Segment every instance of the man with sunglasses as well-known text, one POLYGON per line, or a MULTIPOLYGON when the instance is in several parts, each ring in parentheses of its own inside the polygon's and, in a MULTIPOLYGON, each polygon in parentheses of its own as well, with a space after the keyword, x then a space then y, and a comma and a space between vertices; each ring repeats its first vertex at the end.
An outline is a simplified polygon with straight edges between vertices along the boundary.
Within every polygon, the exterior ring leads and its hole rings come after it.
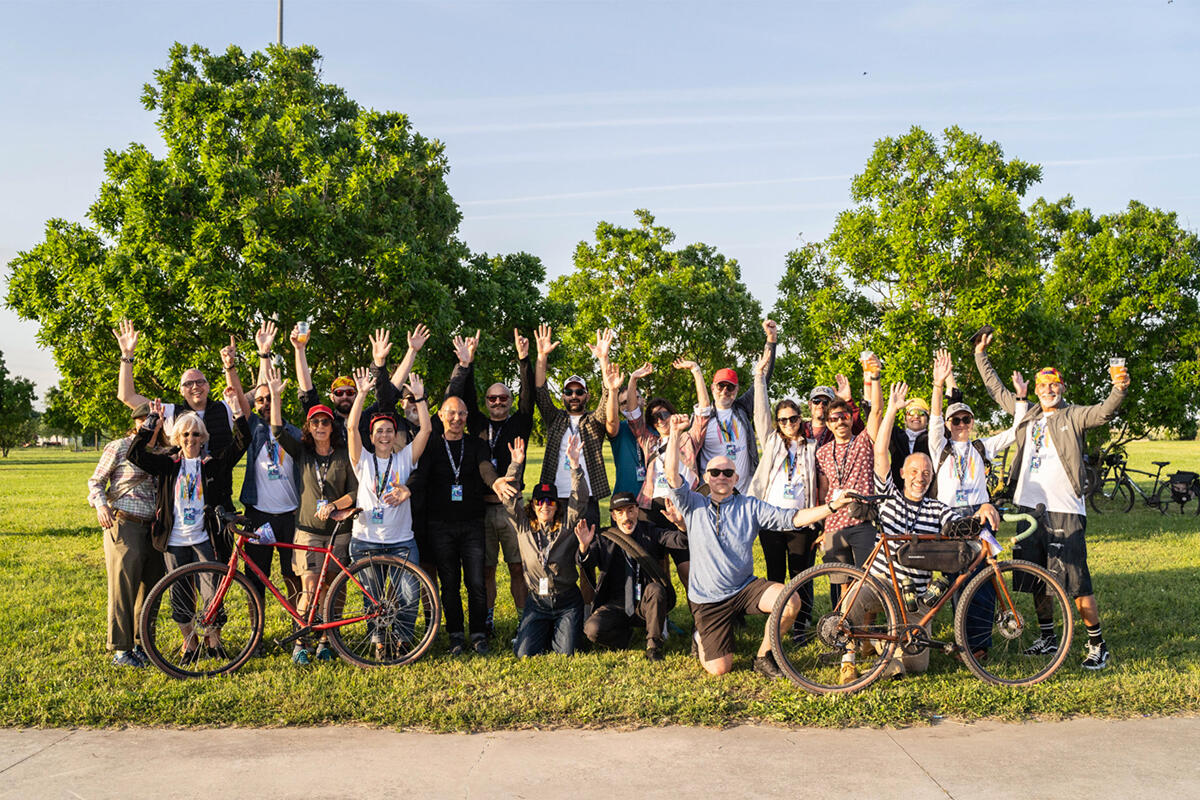
MULTIPOLYGON (((759 454, 753 431, 753 416, 755 388, 753 383, 742 395, 738 396, 738 377, 736 371, 730 368, 716 370, 711 384, 713 407, 697 408, 691 434, 698 447, 698 461, 702 473, 710 460, 718 456, 728 457, 734 462, 739 476, 737 490, 743 493, 748 491, 751 478, 758 466, 759 454)), ((765 319, 762 324, 766 339, 763 357, 767 363, 765 375, 768 387, 773 369, 777 345, 777 325, 773 320, 765 319)))
POLYGON ((899 489, 903 489, 902 466, 906 458, 914 453, 929 455, 928 435, 927 431, 930 417, 930 405, 923 398, 916 397, 909 399, 904 409, 902 435, 894 431, 891 437, 891 449, 890 453, 893 472, 893 479, 899 489))
POLYGON ((827 415, 830 405, 838 400, 843 400, 852 407, 852 433, 860 433, 864 427, 859 408, 853 400, 848 379, 842 373, 836 376, 837 390, 829 386, 821 385, 814 387, 809 396, 809 419, 800 422, 800 434, 819 448, 832 439, 833 435, 827 424, 827 415))
MULTIPOLYGON (((816 523, 850 501, 846 496, 814 509, 782 509, 735 490, 739 478, 733 459, 723 454, 711 458, 704 472, 710 490, 707 497, 688 488, 680 473, 680 440, 691 424, 686 414, 672 417, 665 463, 671 500, 684 519, 691 556, 688 597, 696 628, 694 636, 701 665, 710 674, 723 675, 733 668, 734 619, 743 614, 770 614, 784 585, 755 577, 753 546, 761 529, 792 530, 816 523)), ((752 668, 766 677, 783 677, 774 659, 768 635, 764 634, 752 668)), ((800 598, 792 597, 782 612, 781 629, 790 629, 801 608, 800 598)))
MULTIPOLYGON (((455 339, 457 362, 450 379, 446 395, 463 398, 468 410, 467 432, 486 442, 485 451, 498 475, 507 475, 512 458, 509 447, 517 440, 528 441, 534 423, 533 414, 535 399, 534 376, 529 357, 529 340, 514 328, 513 333, 521 384, 521 391, 517 409, 513 413, 513 398, 508 385, 499 382, 491 384, 485 392, 486 414, 480 412, 474 374, 474 360, 478 339, 455 339)), ((519 618, 523 611, 528 593, 524 576, 517 533, 500 498, 490 489, 484 494, 485 522, 484 578, 487 602, 487 629, 489 636, 494 632, 494 611, 497 592, 496 578, 499 557, 502 551, 509 573, 511 594, 519 618)), ((524 488, 524 469, 515 478, 514 488, 519 492, 524 488)))
MULTIPOLYGON (((1099 613, 1087 561, 1083 450, 1087 430, 1109 423, 1123 403, 1130 385, 1129 373, 1122 368, 1112 375, 1112 389, 1103 402, 1083 407, 1065 401, 1065 384, 1058 370, 1049 366, 1036 373, 1035 390, 1039 403, 1024 414, 1016 425, 1016 453, 1009 472, 1014 501, 1026 513, 1044 503, 1046 514, 1034 535, 1016 544, 1014 557, 1032 561, 1050 570, 1075 601, 1089 636, 1082 668, 1096 670, 1107 668, 1110 652, 1103 637, 1099 613)), ((1017 413, 1017 397, 1004 386, 986 353, 994 335, 984 332, 975 341, 975 362, 990 396, 1008 413, 1017 413)), ((1043 634, 1030 649, 1036 655, 1054 652, 1058 646, 1047 621, 1041 621, 1043 634)))

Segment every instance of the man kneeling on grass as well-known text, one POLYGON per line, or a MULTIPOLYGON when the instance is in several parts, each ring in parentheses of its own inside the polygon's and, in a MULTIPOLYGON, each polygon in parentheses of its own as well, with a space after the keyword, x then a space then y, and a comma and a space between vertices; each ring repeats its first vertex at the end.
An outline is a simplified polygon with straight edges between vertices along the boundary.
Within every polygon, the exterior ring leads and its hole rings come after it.
MULTIPOLYGON (((784 585, 753 576, 753 545, 761 529, 794 530, 815 523, 850 501, 845 497, 815 509, 782 509, 734 491, 739 478, 733 460, 723 455, 710 459, 703 474, 711 491, 708 498, 688 488, 680 476, 680 439, 691 425, 688 415, 672 416, 665 461, 666 477, 672 502, 684 516, 691 557, 688 600, 694 618, 699 660, 707 672, 716 676, 730 672, 733 664, 734 619, 739 613, 769 614, 784 585)), ((772 655, 768 637, 765 633, 753 664, 754 671, 769 677, 783 677, 772 655)), ((792 597, 782 614, 782 629, 789 630, 800 609, 799 597, 792 597)))

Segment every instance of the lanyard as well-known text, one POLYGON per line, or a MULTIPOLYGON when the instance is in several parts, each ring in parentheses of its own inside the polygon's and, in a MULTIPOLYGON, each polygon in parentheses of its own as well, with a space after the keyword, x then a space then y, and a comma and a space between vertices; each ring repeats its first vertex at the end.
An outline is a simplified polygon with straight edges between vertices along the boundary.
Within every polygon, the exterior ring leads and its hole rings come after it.
POLYGON ((505 426, 511 417, 507 417, 500 422, 499 426, 494 429, 491 421, 489 420, 488 429, 489 458, 495 458, 495 447, 503 431, 505 426))
POLYGON ((850 451, 858 437, 855 436, 845 445, 844 456, 839 464, 837 457, 837 444, 836 439, 832 444, 832 454, 838 487, 843 487, 850 455, 850 451))
POLYGON ((954 449, 953 462, 954 471, 959 485, 963 485, 966 474, 972 448, 971 444, 967 442, 967 447, 961 459, 958 455, 957 448, 954 449))
POLYGON ((460 473, 463 460, 465 456, 465 438, 460 440, 460 455, 457 463, 455 462, 447 439, 443 438, 443 442, 454 478, 455 485, 460 485, 460 473))
POLYGON ((799 461, 799 451, 789 447, 785 454, 785 465, 787 482, 792 484, 794 474, 799 461))
POLYGON ((722 517, 719 504, 710 501, 707 510, 709 520, 718 539, 722 536, 722 517))
POLYGON ((332 453, 328 456, 315 456, 313 465, 320 497, 324 497, 326 490, 326 478, 332 459, 332 453))
POLYGON ((910 514, 910 504, 907 500, 902 498, 900 501, 903 510, 904 524, 905 528, 904 532, 908 535, 914 535, 916 524, 919 520, 921 511, 925 502, 926 498, 922 497, 918 503, 915 512, 910 514))
POLYGON ((378 457, 373 453, 372 456, 375 474, 375 493, 377 498, 382 498, 391 477, 391 471, 394 457, 394 453, 389 455, 386 469, 380 474, 378 457))
POLYGON ((269 464, 276 466, 280 466, 280 448, 277 442, 269 432, 266 446, 269 464))
POLYGON ((549 528, 542 528, 540 525, 537 530, 532 531, 534 535, 536 545, 539 552, 543 573, 547 572, 548 568, 550 553, 552 547, 557 538, 557 529, 553 537, 549 528), (545 545, 542 544, 542 533, 545 532, 545 545))
POLYGON ((198 480, 200 472, 199 467, 194 473, 188 470, 186 461, 182 462, 183 486, 186 500, 196 500, 198 496, 199 484, 198 480))

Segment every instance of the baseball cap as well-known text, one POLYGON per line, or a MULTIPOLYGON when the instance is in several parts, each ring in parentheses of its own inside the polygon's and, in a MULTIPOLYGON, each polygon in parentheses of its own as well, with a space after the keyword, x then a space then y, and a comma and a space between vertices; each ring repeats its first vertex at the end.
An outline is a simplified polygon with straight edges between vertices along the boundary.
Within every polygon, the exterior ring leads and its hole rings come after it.
POLYGON ((928 415, 930 408, 929 404, 922 398, 917 398, 909 399, 905 406, 906 411, 920 411, 928 415))
POLYGON ((332 410, 327 406, 322 404, 318 404, 310 408, 305 418, 309 420, 319 414, 324 414, 328 416, 332 419, 334 415, 332 410))
POLYGON ((630 492, 618 492, 613 495, 610 501, 610 510, 614 510, 637 505, 636 496, 630 492))
POLYGON ((555 485, 546 483, 541 483, 534 486, 532 493, 532 499, 535 500, 547 499, 558 500, 558 494, 555 485))
POLYGON ((737 374, 735 370, 728 368, 723 368, 716 371, 713 377, 713 385, 722 382, 727 382, 737 386, 739 382, 737 374))
POLYGON ((820 397, 825 397, 831 401, 836 399, 836 392, 832 387, 826 386, 816 386, 811 390, 809 397, 810 400, 820 397))
POLYGON ((149 402, 143 402, 136 406, 131 413, 131 418, 134 420, 142 420, 147 418, 150 414, 150 406, 149 402))
POLYGON ((971 408, 965 403, 961 402, 957 402, 950 405, 947 409, 945 415, 947 419, 952 417, 956 414, 962 412, 969 414, 972 418, 975 416, 971 408))
POLYGON ((1058 370, 1052 367, 1045 367, 1038 372, 1035 380, 1035 384, 1064 383, 1061 375, 1058 370))
POLYGON ((576 374, 567 378, 563 385, 564 389, 572 383, 577 383, 587 391, 587 385, 585 379, 576 374))

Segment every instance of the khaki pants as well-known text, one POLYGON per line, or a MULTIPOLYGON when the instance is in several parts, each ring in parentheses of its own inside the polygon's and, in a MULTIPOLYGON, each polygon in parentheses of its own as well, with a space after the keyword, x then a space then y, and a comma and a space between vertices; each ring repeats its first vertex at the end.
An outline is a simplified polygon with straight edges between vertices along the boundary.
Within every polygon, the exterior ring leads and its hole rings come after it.
MULTIPOLYGON (((855 625, 863 625, 870 616, 879 615, 876 621, 882 617, 883 607, 881 599, 877 593, 865 587, 858 594, 850 611, 850 616, 855 625)), ((917 655, 907 655, 898 646, 894 652, 892 661, 901 664, 903 674, 915 674, 924 673, 928 667, 930 656, 930 649, 922 649, 917 655)), ((929 610, 924 604, 918 603, 917 612, 910 612, 909 619, 915 619, 929 610)), ((885 587, 883 591, 890 591, 890 581, 880 578, 878 583, 885 587)), ((930 624, 923 625, 926 636, 930 635, 930 624)), ((876 651, 881 651, 882 642, 875 642, 876 651)), ((896 666, 891 666, 893 672, 884 674, 895 674, 899 671, 896 666)), ((851 592, 854 588, 847 588, 846 592, 851 592)), ((903 601, 897 598, 898 603, 903 601)))
POLYGON ((104 548, 107 577, 107 650, 129 650, 141 643, 138 625, 144 600, 149 591, 165 572, 162 554, 152 547, 150 536, 150 523, 118 516, 112 528, 103 531, 104 548))

